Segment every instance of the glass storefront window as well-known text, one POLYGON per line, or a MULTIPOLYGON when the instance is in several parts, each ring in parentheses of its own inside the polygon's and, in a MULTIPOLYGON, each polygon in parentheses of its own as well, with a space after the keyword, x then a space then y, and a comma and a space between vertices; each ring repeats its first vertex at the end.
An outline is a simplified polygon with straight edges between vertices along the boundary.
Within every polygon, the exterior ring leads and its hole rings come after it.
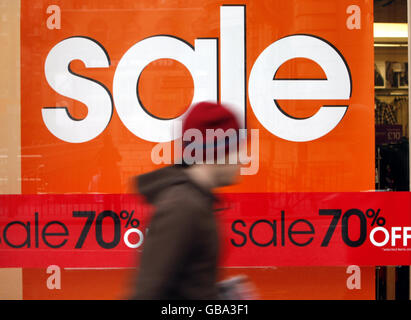
MULTIPOLYGON (((257 0, 232 1, 150 0, 16 1, 0 0, 1 73, 0 90, 0 299, 121 299, 127 297, 136 266, 135 257, 143 248, 150 208, 135 198, 134 177, 176 161, 178 144, 172 144, 171 130, 195 101, 217 100, 232 104, 248 131, 248 151, 257 150, 256 172, 242 176, 242 183, 218 189, 217 193, 228 203, 228 213, 220 217, 225 234, 219 280, 240 274, 246 274, 256 287, 261 299, 410 299, 409 266, 374 265, 377 250, 369 254, 371 263, 367 264, 368 235, 371 227, 388 227, 394 218, 373 204, 351 211, 351 201, 370 191, 384 194, 410 191, 409 130, 409 7, 406 0, 358 0, 356 5, 344 0, 299 0, 295 1, 257 0), (338 212, 323 211, 323 203, 340 205, 338 212), (256 140, 252 140, 251 129, 259 131, 256 140), (351 191, 352 199, 343 197, 351 191)), ((409 220, 410 212, 404 212, 401 222, 409 220)))
MULTIPOLYGON (((376 149, 376 190, 385 191, 409 191, 409 118, 409 92, 408 88, 409 62, 408 34, 409 30, 407 22, 407 1, 374 1, 374 26, 375 70, 375 115, 376 149)), ((390 267, 377 267, 377 299, 410 299, 409 282, 409 266, 390 267)))

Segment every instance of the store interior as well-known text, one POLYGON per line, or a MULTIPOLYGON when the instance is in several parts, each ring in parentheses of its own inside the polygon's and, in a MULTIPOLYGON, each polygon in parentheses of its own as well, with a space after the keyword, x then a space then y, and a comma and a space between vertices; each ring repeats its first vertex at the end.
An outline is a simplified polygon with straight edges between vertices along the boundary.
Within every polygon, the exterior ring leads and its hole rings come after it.
MULTIPOLYGON (((375 139, 376 170, 375 189, 379 191, 409 191, 409 115, 408 64, 408 49, 407 0, 374 0, 374 22, 375 76, 375 139)), ((381 266, 376 268, 376 299, 381 300, 410 300, 410 288, 409 284, 410 274, 409 266, 381 266)))

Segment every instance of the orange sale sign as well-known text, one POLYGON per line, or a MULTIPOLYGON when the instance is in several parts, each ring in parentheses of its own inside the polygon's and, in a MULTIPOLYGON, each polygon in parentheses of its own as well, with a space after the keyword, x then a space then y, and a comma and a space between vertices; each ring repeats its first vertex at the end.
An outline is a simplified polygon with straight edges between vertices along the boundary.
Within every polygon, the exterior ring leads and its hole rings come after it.
POLYGON ((226 192, 333 191, 358 191, 374 189, 373 68, 372 7, 366 0, 359 3, 361 27, 355 30, 350 27, 354 14, 347 13, 350 1, 299 1, 295 2, 245 1, 240 5, 227 1, 208 1, 197 4, 190 1, 170 2, 122 1, 113 9, 109 1, 55 1, 59 11, 46 11, 46 2, 37 7, 22 3, 22 156, 23 193, 46 193, 88 192, 121 193, 134 191, 129 182, 129 177, 157 168, 151 157, 152 148, 158 143, 171 143, 171 126, 183 116, 193 102, 204 100, 217 100, 234 105, 247 129, 259 129, 258 173, 242 177, 244 183, 221 190, 226 192), (61 28, 52 28, 58 12, 61 19, 61 28))
MULTIPOLYGON (((251 174, 243 175, 239 184, 219 189, 220 193, 247 202, 247 194, 254 193, 257 197, 277 193, 355 192, 371 190, 375 187, 373 48, 373 6, 369 0, 299 0, 295 1, 245 0, 166 1, 160 0, 57 0, 39 2, 22 1, 20 11, 21 89, 21 190, 23 195, 48 194, 127 194, 136 192, 130 178, 174 162, 175 158, 153 161, 153 152, 176 149, 174 129, 193 103, 205 100, 220 101, 233 107, 247 131, 249 152, 253 155, 251 174)), ((321 287, 316 281, 331 284, 332 290, 317 290, 317 298, 373 298, 375 268, 362 266, 363 283, 361 291, 347 289, 345 268, 321 267, 280 268, 267 271, 247 267, 241 270, 254 279, 266 298, 286 297, 313 298, 313 288, 321 287), (279 279, 301 279, 297 281, 270 283, 273 276, 279 279), (318 275, 307 280, 306 273, 318 275)), ((26 298, 35 298, 40 284, 35 285, 39 270, 28 269, 23 273, 26 298)), ((251 219, 245 227, 237 222, 235 243, 241 243, 242 234, 261 243, 269 243, 263 233, 250 233, 251 219)), ((10 243, 20 245, 24 240, 12 238, 12 230, 28 224, 24 221, 8 227, 7 238, 10 243)), ((269 206, 261 212, 246 211, 256 221, 267 219, 271 212, 269 206)), ((93 282, 102 277, 91 271, 78 272, 93 282)), ((50 240, 54 231, 43 226, 39 234, 50 240)), ((101 228, 101 243, 110 243, 111 239, 101 228)), ((61 273, 81 282, 72 269, 61 273)), ((68 222, 67 243, 74 242, 68 222)), ((241 208, 233 207, 233 218, 237 219, 241 208)), ((267 223, 254 228, 253 232, 267 228, 267 223)), ((74 294, 62 291, 62 297, 73 298, 74 294)), ((54 223, 61 233, 65 233, 64 226, 54 223)), ((118 271, 117 279, 124 279, 125 273, 118 271)), ((42 292, 42 297, 50 298, 49 292, 42 292)), ((88 298, 95 294, 85 291, 88 298)), ((14 216, 10 221, 21 221, 14 216)))

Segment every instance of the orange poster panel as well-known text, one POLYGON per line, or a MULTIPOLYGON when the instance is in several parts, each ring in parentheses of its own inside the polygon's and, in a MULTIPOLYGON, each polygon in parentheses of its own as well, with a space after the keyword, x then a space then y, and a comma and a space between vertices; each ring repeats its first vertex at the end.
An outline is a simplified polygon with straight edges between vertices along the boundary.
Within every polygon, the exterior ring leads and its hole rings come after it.
MULTIPOLYGON (((248 268, 224 268, 220 270, 220 279, 225 279, 233 276, 244 275, 248 276, 256 290, 259 299, 270 300, 364 300, 375 299, 375 282, 374 277, 375 271, 373 267, 363 267, 353 270, 346 267, 280 267, 278 268, 264 268, 260 269, 248 268)), ((51 300, 56 299, 60 300, 107 299, 129 299, 134 289, 136 273, 134 269, 107 269, 103 270, 81 269, 49 269, 34 269, 25 268, 23 272, 23 300, 51 300)))
MULTIPOLYGON (((242 183, 220 190, 224 192, 313 192, 362 191, 374 189, 374 134, 372 1, 356 0, 361 28, 352 28, 347 23, 353 16, 346 11, 353 1, 343 0, 302 0, 292 1, 252 0, 196 1, 124 0, 115 2, 108 0, 54 0, 52 9, 47 1, 21 2, 21 165, 23 194, 50 193, 127 193, 135 191, 130 182, 130 177, 161 167, 152 161, 151 152, 157 142, 151 136, 157 136, 163 123, 182 115, 196 98, 210 97, 235 104, 242 113, 248 129, 259 129, 259 169, 256 174, 242 177, 242 183), (262 53, 277 50, 291 39, 293 57, 268 71, 277 84, 299 80, 324 82, 343 79, 335 94, 327 90, 299 95, 288 87, 274 92, 275 98, 261 108, 258 103, 260 78, 257 69, 265 60, 262 53), (313 118, 323 106, 346 107, 344 115, 328 133, 303 141, 296 141, 280 133, 278 124, 266 122, 276 105, 294 125, 313 118), (210 49, 201 58, 210 65, 198 64, 199 68, 208 76, 206 85, 195 72, 189 58, 201 48, 210 49), (154 39, 160 41, 155 50, 137 50, 142 56, 138 59, 127 55, 154 39), (300 46, 298 39, 307 40, 309 44, 318 44, 334 58, 326 59, 310 46, 300 46), (131 121, 137 113, 156 124, 145 129, 131 121), (169 49, 178 44, 189 59, 174 59, 169 49), (98 124, 91 122, 85 132, 69 129, 83 126, 84 120, 99 118, 98 124), (146 59, 143 70, 127 69, 127 64, 146 59), (342 73, 325 66, 336 61, 342 73), (133 103, 123 103, 127 95, 133 103), (230 60, 240 63, 233 67, 230 60), (127 83, 128 76, 135 80, 127 83)), ((368 280, 363 282, 361 291, 365 296, 347 294, 345 268, 337 277, 332 268, 288 268, 275 271, 257 269, 246 271, 261 289, 263 298, 321 298, 334 297, 326 283, 335 281, 335 298, 370 298, 374 288, 372 267, 364 269, 368 280), (285 278, 310 282, 305 286, 301 283, 280 281, 285 278), (316 288, 305 295, 301 293, 301 288, 316 288), (318 277, 319 283, 309 281, 318 277)), ((96 272, 63 270, 62 275, 73 275, 61 292, 61 297, 118 298, 117 294, 105 297, 103 288, 110 288, 102 275, 113 271, 96 272), (98 292, 83 290, 63 291, 74 285, 84 288, 84 279, 101 279, 102 290, 98 292)), ((24 298, 51 298, 53 294, 44 289, 46 278, 44 270, 24 269, 24 298)), ((123 271, 113 272, 115 278, 125 279, 123 271)), ((112 292, 120 293, 125 288, 115 287, 112 292)), ((314 125, 308 132, 317 132, 318 126, 314 125)))
MULTIPOLYGON (((194 75, 193 67, 187 62, 160 56, 172 56, 164 39, 187 50, 199 49, 201 44, 216 56, 215 63, 209 59, 210 67, 203 66, 212 84, 217 84, 203 97, 215 97, 228 102, 238 101, 248 129, 259 129, 259 170, 255 175, 243 176, 243 183, 221 190, 225 192, 251 192, 360 191, 374 189, 374 147, 372 2, 363 0, 356 2, 360 11, 361 27, 353 30, 346 22, 353 18, 347 11, 351 1, 267 1, 212 1, 117 1, 56 1, 59 11, 48 10, 49 2, 22 3, 21 33, 22 51, 22 193, 50 193, 93 192, 116 193, 133 192, 129 177, 160 167, 151 160, 151 152, 156 143, 136 132, 141 129, 127 118, 144 108, 147 119, 153 119, 155 125, 149 128, 154 136, 161 130, 157 123, 181 116, 189 107, 195 96, 202 98, 202 83, 194 75), (315 115, 322 106, 347 106, 344 116, 332 130, 318 138, 302 142, 292 141, 277 133, 278 125, 265 123, 253 94, 261 79, 253 70, 262 60, 261 54, 271 46, 278 51, 284 40, 297 40, 297 46, 290 51, 295 56, 270 71, 277 80, 306 79, 329 80, 333 77, 345 77, 341 74, 333 75, 327 68, 328 58, 321 62, 321 54, 309 46, 299 47, 296 35, 318 42, 334 53, 347 74, 343 84, 349 87, 345 97, 325 90, 321 93, 294 94, 288 89, 274 92, 277 104, 289 119, 298 118, 300 122, 315 115), (128 93, 121 89, 128 84, 120 80, 128 79, 122 68, 136 46, 148 47, 149 40, 159 40, 157 51, 141 50, 145 59, 151 56, 128 93), (94 116, 94 111, 107 114, 107 118, 94 137, 88 135, 83 142, 72 142, 79 133, 71 129, 94 116), (241 62, 233 69, 227 62, 231 53, 241 62), (59 130, 67 121, 66 135, 56 134, 47 122, 59 130), (52 109, 66 107, 67 113, 59 116, 52 109), (134 104, 124 104, 122 98, 129 93, 134 104), (241 36, 232 49, 230 35, 241 36), (61 20, 58 28, 54 26, 57 12, 61 20), (231 13, 235 23, 230 27, 231 13), (313 59, 301 58, 305 53, 313 59), (236 78, 240 78, 239 84, 234 84, 236 78), (238 73, 237 67, 245 72, 238 73)), ((263 111, 270 115, 275 106, 267 104, 263 111)), ((139 71, 131 68, 131 77, 136 80, 139 71)))

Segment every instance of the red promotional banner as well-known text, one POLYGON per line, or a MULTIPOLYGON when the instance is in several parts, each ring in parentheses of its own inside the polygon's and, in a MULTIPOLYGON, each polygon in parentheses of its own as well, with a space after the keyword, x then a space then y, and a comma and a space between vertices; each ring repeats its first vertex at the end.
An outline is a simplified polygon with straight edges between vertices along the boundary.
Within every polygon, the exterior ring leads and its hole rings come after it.
MULTIPOLYGON (((223 249, 222 266, 301 266, 378 265, 411 265, 411 217, 407 214, 411 208, 411 194, 405 192, 385 193, 261 193, 221 194, 222 200, 216 213, 221 223, 223 249)), ((54 264, 64 267, 134 267, 138 262, 138 254, 143 249, 150 216, 153 211, 138 196, 127 194, 72 195, 8 195, 0 197, 0 267, 42 267, 54 264)))

